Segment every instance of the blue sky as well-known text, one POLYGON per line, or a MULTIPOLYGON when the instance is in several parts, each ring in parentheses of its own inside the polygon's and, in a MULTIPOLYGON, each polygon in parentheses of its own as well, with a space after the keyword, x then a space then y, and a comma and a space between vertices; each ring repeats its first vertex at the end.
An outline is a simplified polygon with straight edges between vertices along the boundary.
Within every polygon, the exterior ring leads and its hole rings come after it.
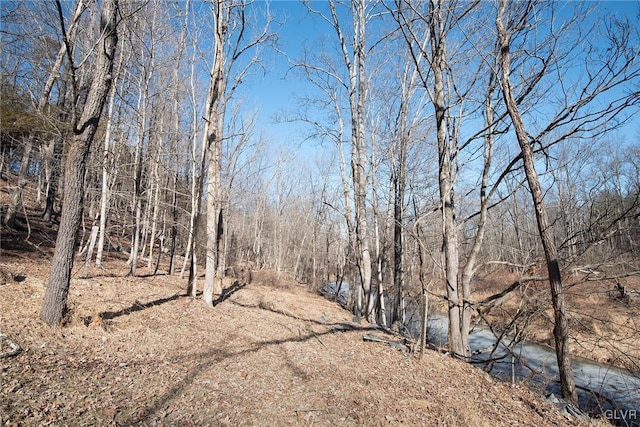
MULTIPOLYGON (((285 55, 270 51, 265 60, 266 74, 257 76, 245 87, 239 93, 248 108, 257 110, 260 116, 258 124, 265 137, 275 144, 284 146, 291 150, 301 150, 309 154, 309 146, 301 147, 301 142, 305 137, 305 126, 300 123, 279 123, 275 116, 282 117, 295 111, 299 97, 308 95, 316 92, 315 88, 303 79, 299 72, 293 69, 285 55)), ((293 60, 299 59, 303 45, 311 45, 327 28, 308 15, 306 8, 298 0, 282 0, 270 2, 270 8, 277 22, 273 27, 279 34, 278 48, 293 60)))
MULTIPOLYGON (((300 73, 290 69, 286 56, 270 52, 264 61, 268 72, 253 77, 238 93, 247 109, 258 111, 259 115, 257 134, 261 134, 273 145, 285 147, 303 157, 315 156, 319 144, 308 141, 301 145, 306 135, 306 127, 299 123, 275 123, 275 116, 287 111, 295 111, 298 97, 317 93, 315 88, 304 80, 300 73)), ((300 59, 303 45, 313 46, 315 41, 330 29, 326 24, 320 22, 317 16, 309 15, 304 5, 295 0, 270 1, 270 8, 276 19, 282 25, 274 25, 274 29, 279 35, 279 48, 293 59, 300 59)), ((600 1, 597 6, 607 11, 599 16, 601 20, 610 14, 621 14, 628 15, 633 19, 638 19, 638 10, 640 10, 640 0, 628 0, 626 1, 600 1)), ((640 119, 636 118, 624 129, 623 137, 636 141, 640 130, 640 119)), ((323 1, 313 1, 314 7, 322 7, 323 1)))

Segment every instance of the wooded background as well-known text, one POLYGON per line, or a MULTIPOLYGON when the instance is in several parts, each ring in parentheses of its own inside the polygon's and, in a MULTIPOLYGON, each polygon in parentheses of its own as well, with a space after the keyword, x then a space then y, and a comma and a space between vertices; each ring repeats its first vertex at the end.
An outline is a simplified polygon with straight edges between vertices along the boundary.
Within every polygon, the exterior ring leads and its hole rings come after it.
MULTIPOLYGON (((588 282, 617 283, 638 275, 640 227, 640 147, 637 115, 640 102, 640 6, 625 2, 624 9, 602 3, 530 1, 520 2, 396 1, 260 2, 234 0, 25 2, 7 0, 0 2, 2 25, 0 173, 8 196, 2 207, 4 228, 24 227, 23 196, 26 187, 34 188, 44 218, 63 229, 66 192, 74 181, 82 192, 78 230, 69 222, 77 247, 65 248, 75 260, 100 265, 108 257, 125 254, 133 276, 142 265, 156 273, 189 274, 194 297, 202 271, 206 303, 221 291, 219 278, 231 267, 283 273, 317 289, 330 282, 349 281, 353 314, 384 325, 405 320, 407 300, 423 294, 445 299, 449 315, 451 352, 467 358, 471 318, 483 307, 473 293, 479 276, 518 273, 522 283, 540 276, 551 282, 556 325, 568 326, 562 302, 569 277, 572 293, 588 282), (259 127, 266 122, 238 94, 266 84, 275 64, 286 64, 286 78, 309 87, 272 120, 302 125, 305 133, 291 132, 292 141, 277 140, 259 127), (316 30, 294 51, 283 51, 282 34, 292 16, 316 30), (95 135, 83 135, 87 124, 95 126, 95 135), (89 103, 102 89, 101 105, 89 103), (294 146, 303 147, 306 158, 296 154, 294 146), (74 146, 87 151, 72 158, 74 146), (69 178, 78 169, 82 177, 69 178)), ((69 274, 55 277, 55 261, 49 286, 57 279, 63 291, 53 299, 66 304, 69 274)), ((554 344, 559 349, 567 338, 560 333, 554 344)), ((65 250, 59 239, 56 252, 65 250)))

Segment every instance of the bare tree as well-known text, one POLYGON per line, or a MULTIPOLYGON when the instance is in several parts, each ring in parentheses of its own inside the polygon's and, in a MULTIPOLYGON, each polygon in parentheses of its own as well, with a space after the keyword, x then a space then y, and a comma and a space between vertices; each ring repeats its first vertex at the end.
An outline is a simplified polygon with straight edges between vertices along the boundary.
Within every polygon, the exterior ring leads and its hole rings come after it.
POLYGON ((577 393, 570 362, 568 339, 568 325, 564 300, 558 254, 553 235, 553 231, 550 225, 539 179, 534 165, 533 154, 531 143, 514 97, 510 79, 511 66, 509 50, 510 35, 503 22, 506 5, 506 0, 502 0, 496 20, 501 56, 501 81, 506 107, 513 123, 515 132, 521 149, 526 175, 534 205, 538 227, 544 250, 549 276, 555 321, 554 332, 556 351, 563 396, 577 403, 577 393))
POLYGON ((247 56, 259 46, 276 39, 270 31, 271 20, 267 6, 265 25, 255 32, 250 31, 248 9, 253 2, 228 0, 214 0, 211 5, 214 24, 214 56, 210 74, 210 85, 206 101, 205 128, 203 143, 208 153, 207 188, 205 200, 207 213, 207 226, 205 280, 203 299, 207 305, 213 306, 213 294, 222 294, 221 284, 215 279, 221 278, 220 247, 223 235, 223 210, 224 202, 222 198, 222 143, 224 137, 225 114, 228 103, 237 88, 246 77, 254 65, 259 64, 260 57, 254 52, 253 57, 241 65, 239 60, 247 56))
MULTIPOLYGON (((467 77, 468 83, 462 83, 461 76, 457 75, 451 59, 455 55, 450 50, 451 34, 463 25, 464 18, 477 9, 478 2, 435 1, 427 2, 424 8, 420 8, 420 3, 405 1, 396 1, 395 18, 406 41, 411 57, 415 64, 422 86, 429 94, 434 111, 434 116, 438 149, 438 176, 442 233, 442 252, 449 325, 449 345, 452 352, 461 357, 468 357, 470 353, 468 341, 468 316, 464 316, 464 301, 470 299, 469 283, 459 281, 459 266, 460 261, 457 210, 455 190, 457 180, 460 149, 459 138, 468 95, 477 80, 476 76, 467 77)), ((457 46, 458 61, 465 55, 457 46)))
POLYGON ((100 205, 100 216, 96 257, 95 261, 97 266, 101 266, 103 256, 105 237, 106 239, 107 212, 110 196, 109 192, 110 173, 112 169, 111 165, 113 162, 111 147, 112 143, 112 132, 115 102, 118 80, 121 74, 122 67, 124 60, 124 49, 121 49, 118 61, 118 65, 115 72, 111 90, 108 101, 107 113, 103 148, 102 171, 102 187, 100 205))
MULTIPOLYGON (((63 210, 51 268, 51 272, 40 315, 41 319, 50 325, 56 325, 60 323, 66 310, 67 298, 77 241, 76 237, 80 224, 83 210, 84 184, 87 156, 100 120, 101 115, 112 81, 112 71, 118 38, 117 29, 118 0, 104 0, 100 23, 100 39, 96 46, 96 62, 92 80, 82 114, 73 125, 74 136, 70 146, 65 167, 65 180, 63 210)), ((62 23, 64 36, 66 39, 66 32, 62 23)), ((69 64, 72 69, 75 64, 69 64)))
MULTIPOLYGON (((174 132, 172 149, 174 152, 174 170, 172 174, 172 190, 171 213, 172 219, 171 224, 169 262, 169 274, 173 274, 175 270, 175 259, 178 234, 178 196, 177 198, 179 175, 179 158, 178 150, 180 135, 180 129, 181 121, 179 111, 181 94, 179 88, 179 83, 180 79, 179 72, 179 67, 174 67, 174 73, 172 77, 172 83, 174 87, 172 111, 172 119, 174 122, 174 132)), ((189 21, 189 16, 190 0, 185 1, 184 23, 181 28, 176 57, 177 62, 181 62, 184 52, 189 21)))
POLYGON ((595 33, 596 28, 588 28, 582 9, 576 8, 572 19, 563 21, 562 25, 555 27, 556 5, 533 1, 513 3, 502 0, 499 5, 496 17, 497 42, 500 55, 499 72, 503 97, 520 149, 526 177, 534 207, 539 236, 543 248, 550 286, 554 317, 554 336, 563 397, 577 402, 569 351, 569 328, 566 314, 565 297, 560 267, 560 258, 541 183, 535 165, 535 153, 547 155, 556 145, 573 138, 594 138, 616 128, 625 121, 625 112, 638 104, 637 85, 640 78, 640 68, 637 57, 637 41, 633 36, 633 26, 627 21, 617 20, 610 26, 606 26, 604 34, 595 33), (529 113, 526 102, 534 96, 538 96, 537 101, 553 107, 547 116, 536 113, 537 125, 526 126, 524 117, 529 113), (532 31, 543 26, 546 32, 533 47, 521 48, 532 31), (534 88, 542 86, 545 82, 554 86, 561 95, 556 97, 546 90, 534 92, 534 88), (583 78, 575 81, 575 67, 581 61, 584 68, 583 78), (603 38, 610 47, 606 48, 594 41, 603 38), (585 43, 571 43, 567 40, 580 40, 585 43), (546 18, 544 25, 539 20, 543 14, 546 18), (618 90, 625 87, 632 87, 631 91, 618 90), (607 102, 599 102, 604 97, 608 97, 607 102))
POLYGON ((353 189, 354 223, 354 247, 359 275, 359 285, 354 290, 356 294, 355 315, 358 320, 363 316, 369 321, 375 321, 375 304, 376 296, 371 294, 372 262, 371 258, 369 229, 367 215, 367 154, 365 134, 367 88, 366 57, 368 52, 366 28, 370 20, 374 2, 359 0, 351 3, 350 10, 352 18, 351 27, 345 27, 341 21, 337 6, 345 6, 338 1, 328 1, 329 13, 315 10, 309 2, 306 3, 308 10, 321 18, 331 27, 336 36, 343 66, 346 71, 346 78, 341 77, 342 71, 329 68, 323 69, 315 64, 298 64, 315 74, 320 74, 334 81, 347 92, 349 106, 351 139, 351 185, 353 189), (345 32, 347 28, 353 31, 353 40, 348 43, 345 32))

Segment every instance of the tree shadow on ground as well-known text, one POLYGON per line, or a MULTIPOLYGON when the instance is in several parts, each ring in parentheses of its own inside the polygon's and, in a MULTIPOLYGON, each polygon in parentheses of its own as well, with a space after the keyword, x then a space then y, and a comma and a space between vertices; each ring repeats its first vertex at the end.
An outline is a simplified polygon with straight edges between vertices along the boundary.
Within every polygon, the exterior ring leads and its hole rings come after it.
POLYGON ((130 277, 143 278, 147 278, 159 276, 168 276, 171 274, 167 272, 159 272, 157 273, 149 273, 139 274, 133 275, 129 274, 130 277))
POLYGON ((223 302, 237 292, 248 285, 245 283, 241 283, 237 280, 229 287, 223 289, 221 295, 217 299, 212 302, 214 307, 219 304, 223 302))
POLYGON ((232 301, 233 304, 246 308, 255 308, 272 312, 277 314, 286 316, 297 320, 325 326, 333 326, 334 332, 349 331, 364 331, 381 330, 393 334, 393 331, 376 324, 364 325, 360 325, 356 323, 344 322, 330 322, 329 319, 321 319, 319 320, 311 318, 302 317, 266 304, 258 303, 260 304, 247 304, 236 301, 232 301))
MULTIPOLYGON (((139 408, 131 417, 120 421, 117 425, 126 426, 133 426, 153 424, 154 419, 160 410, 182 395, 186 389, 192 385, 198 376, 202 376, 207 368, 230 358, 241 357, 247 354, 256 352, 272 346, 278 346, 288 343, 299 343, 311 340, 317 340, 323 347, 325 345, 320 338, 324 336, 339 333, 357 332, 365 330, 370 330, 376 328, 345 323, 336 323, 334 327, 322 332, 309 331, 303 335, 297 335, 284 338, 256 342, 239 351, 232 351, 222 348, 218 348, 195 354, 186 354, 176 357, 173 361, 186 366, 190 365, 187 361, 197 361, 196 365, 187 370, 186 375, 181 379, 177 381, 163 394, 158 396, 143 407, 139 408)), ((247 284, 238 284, 240 289, 247 284)))
MULTIPOLYGON (((100 317, 104 320, 110 320, 122 316, 127 315, 153 307, 185 297, 191 296, 180 293, 171 296, 162 298, 145 303, 135 302, 129 307, 116 311, 107 311, 100 313, 100 317)), ((246 286, 246 284, 235 281, 230 287, 223 289, 222 294, 212 303, 215 306, 223 302, 236 292, 240 290, 246 286)))
POLYGON ((106 311, 101 313, 100 315, 103 319, 108 320, 116 318, 124 315, 128 315, 145 309, 160 305, 187 296, 183 294, 176 294, 171 296, 163 298, 158 299, 147 303, 141 303, 137 301, 131 306, 118 311, 106 311))

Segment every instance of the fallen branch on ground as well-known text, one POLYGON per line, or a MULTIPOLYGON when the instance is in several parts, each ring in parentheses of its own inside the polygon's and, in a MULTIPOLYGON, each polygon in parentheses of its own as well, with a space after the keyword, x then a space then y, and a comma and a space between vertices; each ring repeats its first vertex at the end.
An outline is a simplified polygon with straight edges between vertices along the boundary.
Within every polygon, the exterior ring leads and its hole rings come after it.
POLYGON ((407 350, 411 351, 411 347, 402 342, 398 341, 390 340, 382 338, 372 334, 363 334, 363 340, 369 342, 376 342, 383 343, 387 344, 393 348, 400 351, 407 350))
POLYGON ((0 332, 0 343, 5 342, 12 349, 7 352, 0 352, 0 359, 15 356, 23 351, 21 347, 13 340, 7 336, 0 332))

